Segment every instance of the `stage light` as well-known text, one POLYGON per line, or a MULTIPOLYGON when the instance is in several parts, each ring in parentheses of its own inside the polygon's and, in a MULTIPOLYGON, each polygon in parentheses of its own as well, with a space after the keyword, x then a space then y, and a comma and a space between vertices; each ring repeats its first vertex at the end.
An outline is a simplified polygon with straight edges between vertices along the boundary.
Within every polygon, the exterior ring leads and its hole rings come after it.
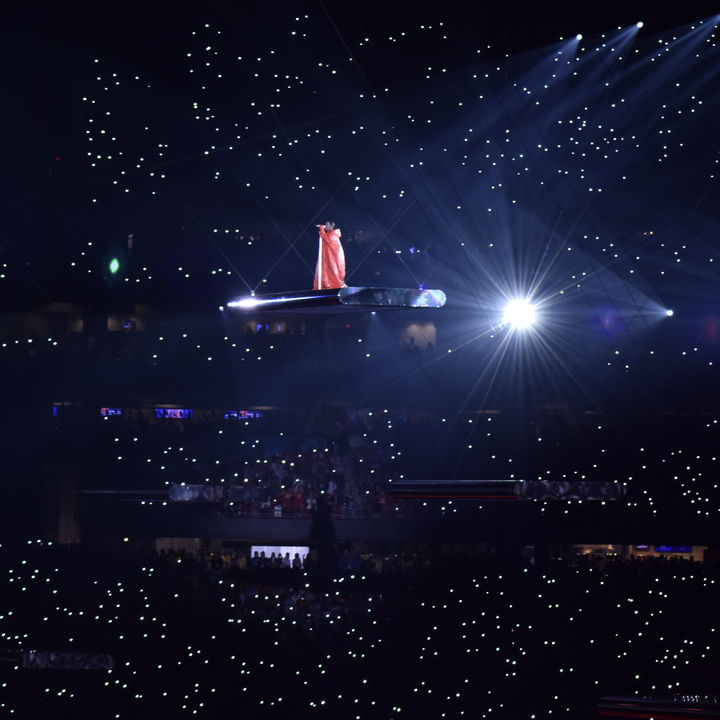
POLYGON ((638 29, 642 28, 644 23, 641 21, 636 24, 636 25, 638 29))
POLYGON ((669 309, 666 312, 666 314, 668 317, 673 316, 674 312, 673 310, 669 309))
POLYGON ((224 306, 220 305, 222 306, 219 306, 219 309, 221 312, 224 311, 224 306))
POLYGON ((228 307, 251 308, 258 306, 261 302, 251 297, 251 298, 247 298, 237 301, 233 301, 228 303, 228 307))
POLYGON ((536 307, 527 300, 517 299, 509 302, 506 307, 503 319, 503 322, 519 328, 523 328, 532 324, 535 319, 536 311, 536 307))
POLYGON ((578 41, 582 40, 583 36, 580 33, 576 35, 576 40, 578 41))

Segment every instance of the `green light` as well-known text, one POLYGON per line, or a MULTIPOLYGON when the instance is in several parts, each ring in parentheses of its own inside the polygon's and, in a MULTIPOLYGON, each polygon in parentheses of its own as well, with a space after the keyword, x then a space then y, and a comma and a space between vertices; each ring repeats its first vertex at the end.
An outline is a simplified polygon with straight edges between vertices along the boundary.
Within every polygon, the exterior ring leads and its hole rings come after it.
POLYGON ((109 267, 111 274, 116 274, 120 268, 120 264, 117 258, 113 258, 110 263, 109 267))

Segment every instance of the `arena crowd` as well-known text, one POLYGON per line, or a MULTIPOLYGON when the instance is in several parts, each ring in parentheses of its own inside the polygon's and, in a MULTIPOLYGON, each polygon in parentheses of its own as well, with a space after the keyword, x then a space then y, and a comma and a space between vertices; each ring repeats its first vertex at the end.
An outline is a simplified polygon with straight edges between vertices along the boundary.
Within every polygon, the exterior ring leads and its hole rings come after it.
POLYGON ((402 717, 408 713, 451 718, 470 716, 519 718, 592 717, 600 695, 706 693, 713 690, 718 657, 716 617, 720 586, 717 568, 669 557, 614 559, 591 558, 574 566, 559 560, 547 571, 492 549, 446 554, 424 548, 377 549, 356 568, 336 569, 329 588, 317 584, 313 568, 240 567, 239 557, 157 553, 127 544, 92 548, 60 546, 35 541, 0 547, 3 566, 0 632, 4 648, 0 682, 0 706, 6 716, 30 717, 87 716, 101 699, 112 717, 129 718, 150 701, 157 717, 215 717, 234 708, 262 718, 304 717, 402 717), (50 670, 13 669, 12 654, 28 649, 110 654, 115 659, 112 670, 50 670))

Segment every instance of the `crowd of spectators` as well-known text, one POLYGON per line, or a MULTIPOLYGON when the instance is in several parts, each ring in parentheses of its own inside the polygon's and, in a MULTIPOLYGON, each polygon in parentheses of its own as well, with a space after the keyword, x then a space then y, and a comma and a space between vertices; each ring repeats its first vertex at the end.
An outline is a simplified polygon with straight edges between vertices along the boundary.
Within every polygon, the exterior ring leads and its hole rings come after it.
POLYGON ((135 410, 120 416, 108 416, 92 422, 93 443, 88 443, 87 431, 79 438, 72 420, 64 421, 62 416, 53 429, 50 455, 60 460, 78 458, 86 467, 88 482, 93 489, 112 488, 154 489, 167 494, 171 485, 207 486, 204 499, 214 499, 216 491, 224 490, 224 502, 213 503, 211 507, 227 512, 272 516, 307 515, 320 504, 334 513, 388 516, 399 511, 411 512, 417 503, 393 500, 389 492, 394 464, 398 470, 396 480, 414 465, 412 450, 403 454, 398 444, 404 440, 418 447, 433 434, 429 414, 410 415, 379 413, 378 423, 372 423, 372 413, 348 418, 343 425, 334 420, 313 423, 305 433, 291 434, 283 430, 297 428, 303 421, 294 416, 282 417, 260 411, 226 417, 229 413, 200 411, 182 421, 153 417, 154 411, 135 410), (393 435, 377 430, 393 423, 411 425, 413 430, 399 428, 393 435))
MULTIPOLYGON (((284 555, 280 552, 257 550, 224 548, 218 552, 200 551, 196 554, 181 549, 161 549, 157 554, 157 563, 173 569, 193 584, 205 583, 211 580, 237 583, 271 578, 277 583, 300 587, 303 582, 302 578, 318 571, 316 553, 295 553, 291 559, 289 551, 284 555)), ((416 577, 432 566, 432 554, 416 550, 371 551, 367 547, 351 550, 347 547, 335 551, 332 561, 332 574, 340 578, 391 576, 416 577)))
POLYGON ((368 362, 368 350, 372 351, 374 361, 391 359, 395 361, 412 360, 430 363, 438 354, 433 342, 418 344, 412 336, 405 343, 397 336, 392 343, 385 338, 375 343, 359 326, 339 329, 320 334, 302 325, 249 321, 228 327, 219 322, 200 324, 190 322, 191 328, 164 328, 162 321, 156 325, 151 321, 145 331, 138 330, 135 321, 129 321, 125 330, 96 332, 7 332, 0 343, 0 362, 68 363, 111 363, 162 366, 234 365, 245 366, 283 366, 304 362, 321 361, 334 353, 341 353, 346 360, 355 363, 368 362))
MULTIPOLYGON (((471 479, 521 479, 554 482, 618 482, 627 489, 623 505, 646 516, 683 509, 704 519, 718 513, 720 495, 715 478, 717 458, 709 449, 717 443, 720 426, 712 413, 646 416, 633 433, 618 437, 615 424, 596 414, 577 418, 540 411, 524 426, 525 438, 519 439, 515 419, 504 413, 472 413, 450 419, 435 411, 335 408, 326 416, 315 417, 290 409, 227 412, 195 410, 183 419, 158 418, 156 409, 117 409, 118 415, 74 418, 75 408, 57 407, 57 416, 50 419, 48 456, 57 462, 79 462, 84 469, 86 487, 99 489, 136 488, 167 493, 171 485, 205 486, 223 491, 224 501, 214 508, 226 512, 283 517, 308 514, 320 503, 340 515, 387 517, 423 511, 423 501, 396 500, 391 495, 392 482, 406 480, 471 479)), ((551 501, 537 503, 551 511, 551 501)))
POLYGON ((376 551, 383 559, 382 573, 338 571, 329 589, 316 585, 312 569, 238 568, 236 558, 219 552, 222 568, 213 570, 213 558, 131 549, 128 542, 117 547, 63 547, 36 542, 2 545, 0 629, 5 663, 0 663, 0 704, 3 714, 44 719, 61 716, 88 716, 101 707, 112 707, 113 717, 124 718, 151 710, 156 718, 216 717, 240 706, 255 717, 394 717, 396 713, 459 718, 467 716, 514 718, 592 717, 602 695, 710 693, 714 688, 719 649, 715 610, 720 600, 720 576, 700 562, 668 558, 589 559, 573 566, 559 560, 545 570, 505 553, 405 551, 414 568, 402 571, 403 549, 376 551), (28 649, 110 654, 115 660, 113 670, 12 670, 11 655, 28 649))

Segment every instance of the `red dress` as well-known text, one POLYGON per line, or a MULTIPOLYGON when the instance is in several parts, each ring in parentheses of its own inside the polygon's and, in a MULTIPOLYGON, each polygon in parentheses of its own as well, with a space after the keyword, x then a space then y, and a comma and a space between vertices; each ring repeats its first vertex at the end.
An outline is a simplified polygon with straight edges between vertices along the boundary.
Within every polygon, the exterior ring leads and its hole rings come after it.
MULTIPOLYGON (((340 232, 337 228, 327 232, 324 226, 320 225, 319 230, 322 241, 322 288, 318 285, 318 267, 316 267, 313 289, 325 289, 340 288, 345 286, 345 261, 344 252, 340 240, 340 232)), ((320 257, 317 264, 320 265, 320 257)))

